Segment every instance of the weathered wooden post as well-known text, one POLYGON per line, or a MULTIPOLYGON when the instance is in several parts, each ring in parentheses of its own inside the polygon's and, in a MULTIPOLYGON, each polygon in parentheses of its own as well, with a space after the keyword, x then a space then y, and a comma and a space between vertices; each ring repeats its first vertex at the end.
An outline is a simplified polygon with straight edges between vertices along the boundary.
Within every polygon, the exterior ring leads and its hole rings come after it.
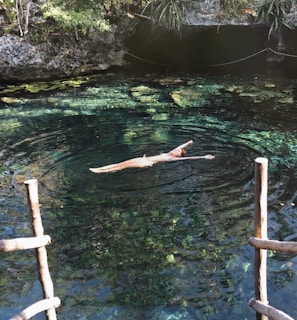
MULTIPOLYGON (((255 208, 254 212, 255 218, 255 237, 261 239, 267 239, 267 203, 268 181, 268 160, 265 158, 256 158, 255 163, 255 208)), ((268 304, 267 297, 267 276, 266 272, 267 264, 267 250, 263 249, 255 248, 254 268, 255 290, 255 298, 263 303, 268 304)), ((264 320, 268 319, 268 317, 259 313, 256 313, 256 320, 264 320)))
MULTIPOLYGON (((32 179, 25 181, 26 189, 27 190, 28 204, 31 216, 31 220, 34 236, 39 237, 44 235, 44 231, 41 218, 39 205, 38 190, 38 181, 35 179, 32 179)), ((49 270, 47 258, 46 246, 42 246, 36 249, 37 256, 37 260, 39 272, 39 277, 42 285, 43 291, 44 299, 54 299, 54 290, 52 281, 49 270)), ((48 320, 57 320, 55 308, 51 308, 46 311, 46 316, 48 320)))

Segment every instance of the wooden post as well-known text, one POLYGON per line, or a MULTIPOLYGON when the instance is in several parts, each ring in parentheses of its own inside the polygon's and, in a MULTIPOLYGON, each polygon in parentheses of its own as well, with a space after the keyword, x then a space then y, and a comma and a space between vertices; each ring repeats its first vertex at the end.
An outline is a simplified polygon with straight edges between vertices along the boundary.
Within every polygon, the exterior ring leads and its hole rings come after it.
MULTIPOLYGON (((255 237, 261 239, 267 239, 267 213, 268 171, 268 160, 265 158, 256 158, 255 163, 255 209, 254 213, 255 217, 255 237)), ((263 302, 264 304, 268 304, 267 297, 267 276, 266 272, 267 264, 267 250, 263 249, 255 248, 254 269, 255 293, 256 300, 263 302)), ((256 312, 256 320, 268 320, 267 316, 261 314, 261 313, 256 312)))
MULTIPOLYGON (((38 181, 35 179, 31 179, 26 181, 25 180, 26 190, 27 190, 28 204, 31 216, 31 220, 33 231, 35 237, 39 237, 44 235, 44 231, 41 218, 39 205, 38 190, 38 181)), ((42 246, 36 249, 39 274, 40 281, 42 285, 43 291, 44 299, 49 299, 54 298, 54 292, 53 285, 50 274, 48 264, 46 246, 42 246)), ((49 308, 46 313, 47 320, 57 320, 55 308, 49 308)))

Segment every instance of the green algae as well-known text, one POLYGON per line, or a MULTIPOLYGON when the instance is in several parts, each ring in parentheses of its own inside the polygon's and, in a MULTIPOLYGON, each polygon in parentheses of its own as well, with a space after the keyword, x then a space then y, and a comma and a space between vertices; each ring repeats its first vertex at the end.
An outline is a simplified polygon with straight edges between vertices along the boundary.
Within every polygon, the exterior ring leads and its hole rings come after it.
POLYGON ((65 80, 60 80, 49 82, 37 82, 25 83, 17 85, 13 85, 1 86, 0 89, 0 94, 17 93, 24 93, 37 94, 37 93, 53 91, 58 90, 64 90, 68 88, 78 88, 83 84, 87 83, 91 80, 90 79, 86 77, 84 78, 80 78, 65 80))

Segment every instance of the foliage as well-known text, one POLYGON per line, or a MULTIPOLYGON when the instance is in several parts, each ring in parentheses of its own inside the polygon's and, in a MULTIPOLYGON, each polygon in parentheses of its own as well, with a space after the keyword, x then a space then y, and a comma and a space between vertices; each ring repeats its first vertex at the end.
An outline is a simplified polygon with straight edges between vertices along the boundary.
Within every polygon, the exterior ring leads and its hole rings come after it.
POLYGON ((185 19, 185 10, 190 6, 193 1, 171 0, 150 0, 144 8, 142 14, 145 14, 151 17, 151 18, 156 24, 166 28, 166 29, 180 31, 185 19))
POLYGON ((238 17, 242 16, 242 13, 246 8, 249 3, 250 5, 250 1, 232 0, 221 0, 220 3, 220 5, 223 10, 223 12, 234 16, 238 16, 238 17))
MULTIPOLYGON (((43 16, 57 22, 58 26, 65 30, 85 33, 92 29, 102 32, 111 29, 111 20, 119 16, 133 11, 140 16, 149 18, 154 24, 170 30, 174 30, 180 32, 186 18, 186 12, 197 0, 140 0, 136 1, 128 0, 56 0, 49 0, 42 4, 42 1, 35 1, 41 3, 42 12, 43 16)), ((265 0, 258 8, 257 18, 262 20, 270 26, 268 38, 277 33, 282 25, 292 29, 292 26, 285 21, 284 17, 290 4, 290 0, 265 0)), ((4 11, 6 17, 11 27, 4 27, 8 30, 12 29, 18 26, 20 34, 25 36, 28 31, 28 23, 30 15, 30 7, 31 1, 13 0, 0 0, 0 9, 4 11)), ((224 11, 230 14, 240 16, 243 10, 252 0, 220 0, 220 4, 224 11)))
POLYGON ((293 29, 293 26, 289 23, 285 21, 285 15, 289 8, 291 2, 288 0, 264 0, 264 2, 258 7, 257 12, 257 20, 262 20, 269 26, 268 39, 275 35, 279 32, 281 27, 284 26, 290 29, 293 29))
POLYGON ((73 1, 53 0, 51 1, 47 1, 42 7, 44 17, 54 19, 63 29, 67 30, 71 30, 78 29, 84 33, 85 33, 91 28, 101 31, 105 31, 110 29, 110 26, 107 20, 104 19, 104 7, 102 1, 81 1, 77 0, 73 1))
POLYGON ((5 15, 9 22, 10 23, 12 23, 17 20, 16 19, 15 5, 14 1, 10 0, 0 0, 0 9, 3 10, 4 10, 5 15))
MULTIPOLYGON (((57 23, 59 27, 67 31, 80 31, 84 33, 91 29, 95 29, 102 32, 110 29, 110 19, 118 15, 122 7, 127 6, 127 10, 132 3, 134 2, 130 0, 125 1, 121 0, 85 0, 87 1, 79 0, 49 0, 44 3, 44 1, 35 1, 40 3, 42 13, 45 18, 51 19, 57 23)), ((29 19, 31 14, 30 7, 32 1, 12 0, 0 0, 0 9, 4 11, 7 20, 10 26, 5 26, 5 30, 12 31, 17 25, 22 36, 28 33, 28 29, 29 19)))
POLYGON ((122 12, 122 8, 126 7, 125 10, 129 11, 129 6, 135 3, 131 0, 98 0, 100 1, 92 0, 69 0, 65 1, 61 0, 49 0, 42 6, 42 10, 44 17, 54 19, 64 30, 78 30, 84 33, 91 29, 94 29, 103 32, 111 29, 110 20, 115 17, 117 17, 122 12))
POLYGON ((21 0, 0 0, 0 9, 4 10, 5 15, 10 25, 4 27, 5 32, 9 32, 9 31, 14 29, 15 26, 18 26, 19 32, 22 37, 28 33, 28 26, 29 22, 30 10, 31 1, 24 2, 21 0))

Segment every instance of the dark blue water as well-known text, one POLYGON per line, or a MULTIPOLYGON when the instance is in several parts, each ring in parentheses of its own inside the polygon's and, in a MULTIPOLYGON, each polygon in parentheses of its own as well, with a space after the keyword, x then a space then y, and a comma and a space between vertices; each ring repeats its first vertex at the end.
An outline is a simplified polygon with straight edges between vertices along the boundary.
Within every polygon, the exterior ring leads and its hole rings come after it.
MULTIPOLYGON (((297 137, 296 80, 225 76, 220 77, 178 74, 136 76, 110 75, 64 83, 63 89, 50 90, 52 85, 42 84, 44 91, 38 92, 39 84, 1 88, 0 123, 1 136, 0 167, 0 230, 1 238, 11 238, 31 235, 30 224, 23 181, 33 177, 38 179, 41 209, 45 231, 52 236, 52 244, 47 247, 50 267, 56 294, 63 302, 57 313, 60 319, 254 319, 255 314, 248 306, 249 299, 253 297, 253 250, 248 244, 248 237, 253 236, 254 158, 261 156, 269 158, 269 237, 280 240, 297 238, 296 214, 296 174, 297 137), (217 157, 213 160, 182 161, 158 164, 150 168, 127 170, 115 173, 98 175, 89 171, 88 167, 97 167, 144 155, 153 155, 170 150, 190 139, 194 142, 187 155, 213 154, 217 157)), ((8 318, 42 297, 37 274, 34 252, 1 254, 0 271, 0 319, 8 318)), ((296 256, 270 253, 268 265, 268 295, 270 303, 295 316, 296 256)))

